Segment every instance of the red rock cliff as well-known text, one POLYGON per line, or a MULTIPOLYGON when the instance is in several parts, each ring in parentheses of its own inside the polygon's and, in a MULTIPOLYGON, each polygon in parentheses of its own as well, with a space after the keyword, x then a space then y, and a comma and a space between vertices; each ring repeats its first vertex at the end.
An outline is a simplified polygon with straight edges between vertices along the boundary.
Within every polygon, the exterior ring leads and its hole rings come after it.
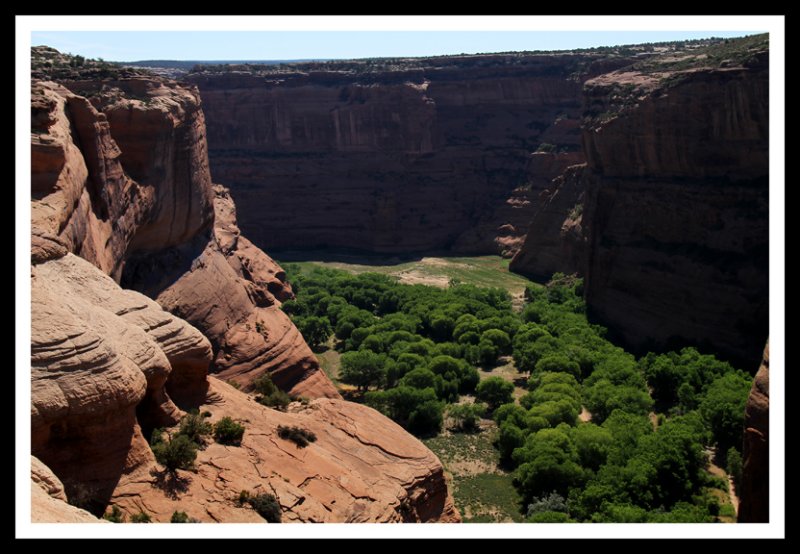
POLYGON ((727 60, 708 68, 701 59, 698 66, 679 71, 623 69, 586 81, 583 142, 588 164, 578 184, 568 178, 553 183, 554 193, 532 221, 525 245, 512 263, 513 270, 545 279, 553 271, 579 271, 585 275, 586 300, 591 315, 634 349, 670 348, 689 343, 717 352, 744 366, 757 364, 767 333, 768 297, 768 51, 765 43, 754 48, 743 63, 727 60))
MULTIPOLYGON (((32 453, 58 476, 70 500, 100 514, 111 501, 130 515, 144 509, 163 522, 178 508, 203 521, 262 521, 251 509, 237 505, 234 498, 242 488, 271 490, 278 498, 286 520, 303 521, 458 521, 439 461, 427 448, 376 411, 342 401, 293 325, 277 306, 292 293, 279 266, 238 233, 233 202, 223 187, 212 188, 205 151, 203 116, 196 91, 160 80, 139 79, 68 82, 69 86, 92 100, 52 83, 34 83, 32 110, 32 431, 32 453), (248 420, 249 436, 236 450, 212 444, 200 457, 198 473, 179 476, 186 489, 163 487, 163 474, 144 438, 152 428, 175 425, 185 410, 203 405, 220 418, 226 415, 248 420), (286 390, 312 397, 329 396, 331 400, 310 402, 302 415, 283 414, 256 404, 250 397, 206 375, 209 367, 243 384, 267 369, 286 390), (278 441, 274 426, 296 422, 332 439, 318 441, 301 462, 278 441), (148 293, 160 302, 121 287, 111 276, 148 293), (228 466, 226 478, 202 468, 228 466)), ((44 521, 85 516, 52 503, 38 492, 34 517, 44 521)))
POLYGON ((582 161, 579 126, 581 81, 605 63, 600 56, 495 56, 413 60, 392 71, 315 70, 312 66, 297 65, 294 72, 260 72, 197 73, 187 77, 200 88, 207 120, 210 153, 216 176, 230 187, 239 207, 239 221, 244 233, 260 246, 269 249, 331 247, 402 253, 454 247, 455 251, 513 254, 519 247, 541 190, 568 165, 582 161), (553 145, 554 152, 531 156, 543 143, 553 145))
POLYGON ((766 345, 761 365, 755 377, 745 409, 745 416, 743 450, 743 466, 742 481, 738 492, 740 499, 738 522, 769 522, 769 344, 766 345))

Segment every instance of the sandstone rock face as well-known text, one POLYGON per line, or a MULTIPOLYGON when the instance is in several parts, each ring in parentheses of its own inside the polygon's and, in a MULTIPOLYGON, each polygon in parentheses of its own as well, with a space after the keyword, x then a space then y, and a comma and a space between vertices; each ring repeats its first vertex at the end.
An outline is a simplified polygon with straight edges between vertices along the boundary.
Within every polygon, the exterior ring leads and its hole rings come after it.
POLYGON ((122 80, 70 81, 68 87, 88 96, 90 100, 54 83, 36 83, 33 87, 32 180, 33 263, 38 263, 71 250, 119 281, 124 274, 126 287, 144 290, 153 298, 191 271, 191 294, 176 300, 184 291, 177 289, 163 296, 162 305, 183 315, 196 310, 207 312, 188 319, 212 341, 216 363, 212 368, 245 384, 264 371, 276 371, 276 382, 295 393, 310 396, 339 396, 294 326, 278 308, 280 301, 293 296, 282 269, 238 232, 233 203, 228 194, 215 205, 206 149, 204 118, 197 90, 159 79, 141 77, 122 80), (160 273, 141 278, 142 268, 158 258, 160 273), (221 307, 216 300, 223 289, 231 295, 221 307), (194 261, 207 248, 205 265, 194 261), (254 327, 258 324, 270 333, 256 334, 254 327))
POLYGON ((583 161, 580 144, 581 81, 601 67, 599 56, 496 56, 419 60, 396 71, 357 73, 305 70, 301 64, 296 73, 202 73, 187 76, 200 89, 207 121, 210 154, 216 177, 230 187, 239 207, 239 221, 245 235, 266 250, 329 247, 389 253, 406 253, 453 247, 460 252, 514 253, 524 235, 537 195, 567 165, 583 161), (554 154, 533 161, 529 158, 544 143, 555 146, 554 154), (521 195, 514 190, 526 184, 533 192, 521 195))
POLYGON ((177 478, 166 477, 153 465, 122 477, 111 501, 129 515, 143 509, 156 521, 168 521, 175 509, 203 522, 264 522, 262 518, 247 505, 237 503, 240 491, 274 494, 282 507, 282 522, 377 522, 424 521, 453 522, 461 520, 448 494, 441 463, 427 448, 393 422, 368 407, 335 399, 316 399, 304 407, 295 402, 286 413, 263 407, 245 394, 210 376, 208 398, 199 408, 212 412, 212 422, 226 415, 243 422, 246 428, 241 446, 227 446, 212 442, 198 453, 196 472, 179 471, 177 478), (318 439, 303 449, 277 435, 277 425, 294 425, 314 432, 318 439))
POLYGON ((68 504, 63 485, 56 475, 36 457, 31 456, 31 522, 37 523, 108 523, 99 519, 86 511, 68 504))
POLYGON ((266 370, 270 371, 275 383, 291 393, 311 397, 323 396, 339 398, 338 392, 320 369, 317 360, 289 318, 280 308, 280 302, 294 295, 285 280, 285 272, 270 258, 241 235, 236 224, 236 209, 226 188, 215 186, 215 225, 211 236, 201 235, 186 245, 129 259, 122 284, 142 291, 154 298, 164 307, 202 330, 211 341, 215 351, 214 368, 218 375, 246 387, 266 370))
POLYGON ((584 191, 590 178, 586 173, 586 164, 569 167, 564 174, 553 180, 549 189, 541 193, 542 199, 530 222, 524 243, 511 261, 509 267, 511 271, 523 274, 539 281, 547 281, 556 271, 568 274, 584 271, 583 265, 586 254, 586 241, 582 226, 584 191))
POLYGON ((417 440, 375 410, 342 401, 302 338, 278 305, 293 294, 280 267, 239 233, 232 200, 224 187, 212 188, 205 156, 203 121, 196 92, 142 78, 127 81, 69 83, 72 88, 91 95, 91 102, 53 83, 34 84, 33 120, 32 287, 31 410, 33 463, 33 521, 97 521, 94 517, 63 502, 80 500, 98 516, 112 501, 131 514, 142 509, 167 522, 175 508, 187 511, 203 521, 264 521, 252 511, 226 502, 241 489, 272 490, 280 497, 286 521, 459 521, 438 459, 417 440), (155 426, 174 426, 186 410, 198 406, 245 421, 248 429, 242 448, 210 444, 198 459, 198 471, 167 484, 145 438, 155 426), (210 366, 243 385, 265 370, 272 371, 279 386, 308 397, 330 396, 288 415, 263 407, 246 394, 206 375, 210 366), (277 424, 297 424, 313 430, 321 439, 302 452, 295 452, 276 436, 277 424), (114 278, 129 282, 159 300, 120 287, 114 278), (178 316, 197 323, 197 329, 178 316))
POLYGON ((166 383, 173 373, 184 389, 205 391, 205 372, 211 357, 210 343, 197 330, 166 312, 155 302, 136 292, 121 290, 114 281, 88 262, 71 254, 32 267, 32 451, 70 486, 80 484, 100 503, 110 495, 120 474, 154 460, 139 428, 176 424, 181 414, 166 392, 166 383))
POLYGON ((738 492, 740 499, 738 522, 769 522, 769 344, 766 345, 761 365, 755 377, 745 409, 745 429, 743 447, 743 471, 741 487, 738 492))
POLYGON ((533 218, 525 245, 512 264, 515 270, 545 279, 551 271, 577 268, 585 276, 585 293, 589 314, 630 347, 641 352, 693 344, 718 353, 742 366, 757 363, 768 331, 768 53, 762 52, 743 66, 692 69, 664 79, 625 70, 603 75, 586 82, 584 141, 588 164, 578 184, 568 174, 555 184, 557 191, 533 218))

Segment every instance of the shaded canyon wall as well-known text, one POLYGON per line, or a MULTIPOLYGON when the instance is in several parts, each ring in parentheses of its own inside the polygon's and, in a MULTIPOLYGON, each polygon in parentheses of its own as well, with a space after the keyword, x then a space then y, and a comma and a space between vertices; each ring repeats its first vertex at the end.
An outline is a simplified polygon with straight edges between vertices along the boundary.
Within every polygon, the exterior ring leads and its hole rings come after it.
POLYGON ((584 160, 580 144, 581 83, 588 77, 626 63, 589 55, 506 56, 496 55, 414 60, 420 67, 400 66, 399 70, 355 73, 343 71, 196 73, 186 77, 199 86, 207 119, 209 152, 216 177, 230 187, 239 207, 239 224, 256 245, 269 249, 340 248, 387 253, 403 253, 450 249, 460 252, 513 254, 520 246, 541 190, 567 166, 584 160), (534 153, 543 145, 552 145, 552 151, 534 153))

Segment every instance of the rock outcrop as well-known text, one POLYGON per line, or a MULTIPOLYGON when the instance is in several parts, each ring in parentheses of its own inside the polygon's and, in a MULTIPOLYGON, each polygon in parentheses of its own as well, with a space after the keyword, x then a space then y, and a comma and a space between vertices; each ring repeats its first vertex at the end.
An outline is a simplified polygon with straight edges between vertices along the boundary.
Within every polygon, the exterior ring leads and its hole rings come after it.
POLYGON ((738 515, 738 522, 769 522, 769 344, 766 345, 761 365, 755 377, 745 409, 745 416, 743 450, 743 464, 742 481, 737 490, 740 500, 738 515))
POLYGON ((589 178, 585 164, 571 166, 560 176, 552 181, 550 188, 542 192, 538 209, 533 214, 522 247, 511 260, 509 267, 511 271, 523 274, 538 281, 547 281, 556 272, 569 274, 583 271, 586 254, 586 239, 582 226, 582 221, 584 194, 589 178))
POLYGON ((717 60, 712 49, 703 55, 653 60, 588 80, 585 84, 583 142, 588 164, 577 187, 568 174, 555 184, 556 192, 532 220, 525 245, 512 263, 513 270, 543 279, 554 270, 577 270, 585 276, 585 296, 590 317, 609 328, 612 334, 636 351, 675 348, 689 344, 715 352, 743 367, 757 365, 766 338, 768 325, 768 47, 765 38, 744 39, 740 59, 717 60), (678 62, 691 65, 684 70, 670 69, 678 62))
POLYGON ((287 521, 459 521, 438 460, 426 447, 377 411, 341 400, 296 329, 278 306, 293 294, 280 267, 239 233, 232 199, 224 187, 212 187, 205 150, 203 117, 196 90, 152 78, 138 77, 126 80, 68 81, 71 91, 53 83, 34 83, 32 113, 33 176, 31 275, 32 299, 32 453, 54 472, 53 477, 33 462, 35 521, 97 521, 63 502, 65 498, 99 515, 112 502, 129 515, 145 509, 158 521, 168 521, 174 509, 182 508, 201 521, 263 521, 254 511, 225 503, 242 489, 277 492, 287 521), (174 427, 186 410, 200 407, 244 421, 248 430, 241 448, 211 444, 199 455, 197 472, 166 479, 145 439, 154 427, 174 427), (263 371, 271 371, 276 383, 296 395, 334 398, 293 405, 296 413, 282 413, 259 405, 246 394, 207 375, 209 367, 243 386, 263 371), (321 438, 305 451, 293 452, 276 434, 277 425, 299 424, 314 431, 321 438), (150 295, 120 287, 119 280, 150 295))
POLYGON ((461 520, 448 493, 441 464, 427 448, 396 424, 368 407, 336 399, 317 399, 304 406, 296 403, 285 413, 261 406, 251 398, 211 376, 208 398, 198 409, 212 412, 211 422, 227 415, 244 423, 246 430, 240 446, 228 446, 212 442, 198 453, 196 472, 178 471, 177 477, 170 477, 154 467, 144 467, 123 477, 111 501, 127 514, 145 510, 156 521, 168 521, 174 510, 187 512, 188 516, 204 522, 263 522, 263 518, 249 507, 238 502, 240 491, 274 494, 281 505, 283 522, 372 522, 429 521, 448 522, 461 520), (301 449, 292 442, 278 437, 278 425, 298 426, 316 434, 316 441, 301 449))
POLYGON ((33 88, 32 178, 33 184, 32 223, 34 239, 33 261, 37 262, 64 249, 83 257, 127 287, 143 291, 194 325, 212 341, 215 363, 211 369, 246 384, 264 371, 275 371, 278 384, 296 394, 338 396, 294 326, 278 308, 280 301, 293 296, 282 269, 238 233, 231 197, 213 190, 208 166, 204 119, 197 90, 159 79, 138 77, 120 80, 74 80, 63 84, 36 83, 33 88), (255 323, 270 332, 258 340, 255 323), (227 302, 217 302, 224 289, 227 302), (175 288, 179 281, 192 289, 175 288), (202 252, 203 263, 194 263, 202 252))
POLYGON ((338 392, 319 367, 318 361, 286 314, 280 308, 280 301, 293 297, 290 286, 285 282, 285 273, 275 262, 241 235, 236 223, 236 208, 226 188, 215 185, 215 224, 210 236, 200 235, 187 244, 153 253, 132 256, 128 261, 123 277, 123 285, 142 291, 154 298, 165 308, 200 329, 211 341, 215 353, 213 367, 217 376, 246 387, 267 368, 278 386, 297 396, 339 398, 338 392))
POLYGON ((100 523, 105 521, 97 518, 90 513, 67 503, 67 497, 62 483, 48 467, 35 457, 31 455, 31 521, 35 523, 100 523))
POLYGON ((177 383, 181 392, 205 393, 206 372, 211 356, 211 349, 207 339, 190 325, 166 312, 157 304, 140 293, 122 290, 113 280, 87 261, 71 254, 32 266, 32 384, 32 452, 58 474, 67 487, 86 489, 97 507, 104 507, 121 474, 155 461, 140 430, 177 423, 181 414, 166 391, 177 383))
POLYGON ((624 58, 610 60, 599 54, 527 55, 514 54, 403 60, 382 69, 344 62, 319 68, 313 64, 296 64, 289 70, 250 67, 247 71, 205 72, 186 76, 201 89, 208 128, 209 152, 217 179, 229 186, 238 203, 241 229, 257 245, 268 250, 325 247, 388 253, 406 253, 452 248, 459 252, 512 254, 519 248, 540 192, 567 165, 584 161, 580 143, 581 82, 588 77, 624 64, 624 58))

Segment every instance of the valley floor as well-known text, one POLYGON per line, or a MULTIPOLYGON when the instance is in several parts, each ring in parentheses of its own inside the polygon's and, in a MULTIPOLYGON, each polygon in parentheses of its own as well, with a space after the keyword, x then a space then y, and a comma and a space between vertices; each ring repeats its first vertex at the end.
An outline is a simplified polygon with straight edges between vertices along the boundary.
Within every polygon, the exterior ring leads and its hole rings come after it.
MULTIPOLYGON (((497 443, 500 428, 492 419, 482 418, 474 432, 455 431, 446 418, 443 430, 435 436, 422 439, 424 444, 438 456, 445 468, 455 502, 465 522, 522 522, 526 520, 523 498, 513 480, 513 470, 503 467, 497 443)), ((382 257, 374 258, 352 255, 338 255, 334 258, 321 252, 285 253, 281 258, 283 266, 292 274, 306 274, 317 268, 335 269, 356 275, 371 272, 394 277, 402 284, 418 284, 443 288, 456 284, 503 288, 511 294, 514 311, 520 311, 524 304, 525 288, 541 286, 508 271, 508 260, 495 256, 461 257, 421 257, 415 260, 382 257)), ((334 335, 315 349, 321 367, 346 399, 358 402, 364 402, 364 393, 340 380, 342 344, 334 335)), ((728 473, 710 460, 706 468, 707 472, 719 479, 719 486, 706 490, 717 499, 720 509, 717 522, 735 522, 738 501, 728 473)), ((480 381, 496 376, 514 385, 512 399, 517 405, 526 393, 529 374, 519 371, 512 356, 500 356, 494 366, 479 368, 480 381)), ((592 413, 583 405, 577 418, 584 422, 592 421, 592 413)), ((457 403, 471 403, 476 400, 472 394, 463 394, 457 403)), ((655 430, 660 422, 654 412, 650 412, 650 420, 655 430)), ((708 460, 715 459, 714 452, 707 453, 708 460)))

